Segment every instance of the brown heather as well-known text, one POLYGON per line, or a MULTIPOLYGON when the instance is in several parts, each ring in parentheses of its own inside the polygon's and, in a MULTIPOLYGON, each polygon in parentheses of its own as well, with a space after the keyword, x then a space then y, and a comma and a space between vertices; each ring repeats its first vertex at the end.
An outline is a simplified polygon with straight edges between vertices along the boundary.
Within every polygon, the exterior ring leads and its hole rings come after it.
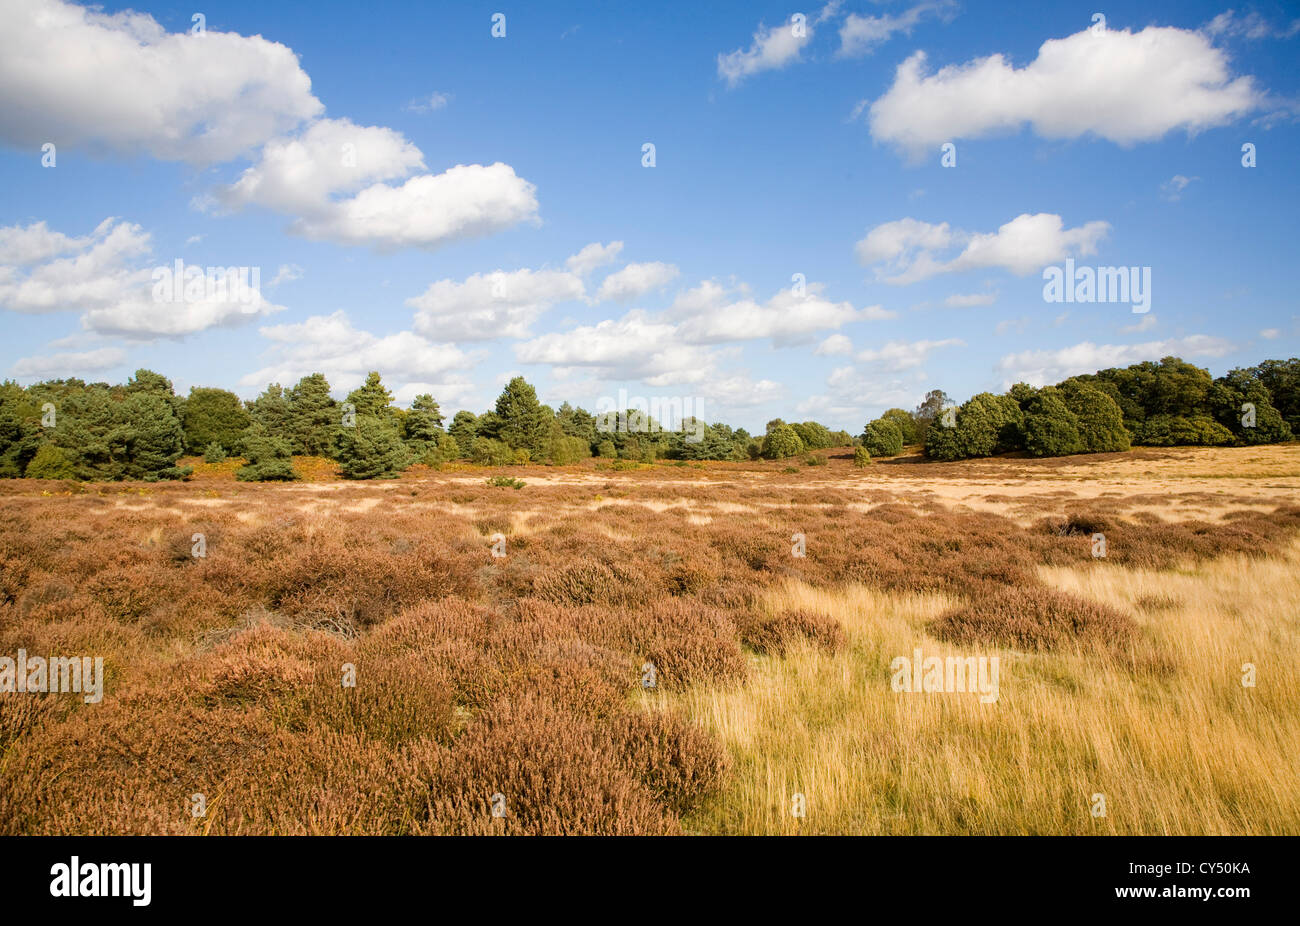
POLYGON ((1067 647, 1121 648, 1132 641, 1138 628, 1131 618, 1111 607, 1052 589, 1038 587, 1012 588, 997 591, 945 613, 930 625, 930 632, 939 639, 959 644, 989 644, 1028 650, 1043 650, 1067 647))
POLYGON ((1239 793, 1300 741, 1294 696, 1263 690, 1247 709, 1235 674, 1240 663, 1295 664, 1295 624, 1258 626, 1241 594, 1205 590, 1271 576, 1255 596, 1288 600, 1280 584, 1296 562, 1300 447, 911 464, 907 456, 860 471, 847 451, 791 474, 775 462, 597 471, 594 464, 504 469, 528 484, 508 493, 484 485, 483 470, 415 470, 384 484, 339 483, 320 474, 302 485, 239 484, 215 466, 186 485, 0 483, 0 655, 103 655, 107 674, 103 703, 89 706, 77 694, 0 694, 0 834, 117 833, 623 834, 793 831, 780 809, 795 789, 809 791, 811 832, 1091 832, 1089 817, 1066 811, 1113 757, 1073 715, 1163 718, 1121 733, 1130 761, 1106 768, 1108 793, 1130 787, 1132 812, 1109 831, 1300 832, 1300 802, 1292 782, 1269 799, 1239 793), (920 708, 888 691, 888 662, 914 649, 1003 656, 1002 703, 920 708), (1178 764, 1159 744, 1227 726, 1234 737, 1178 764), (1057 776, 1028 783, 1014 754, 1038 754, 1057 776), (1212 664, 1193 641, 1235 640, 1212 664), (1170 792, 1157 800, 1145 776, 1158 771, 1170 792), (1092 534, 1106 534, 1107 558, 1092 557, 1092 534), (1227 751, 1239 764, 1231 771, 1204 757, 1227 751), (206 796, 206 817, 190 816, 190 795, 206 796), (655 666, 656 688, 641 688, 644 663, 655 666), (194 533, 205 535, 206 558, 191 556, 194 533), (495 533, 506 537, 506 557, 490 555, 495 533), (985 790, 962 783, 972 761, 985 790), (804 534, 807 556, 792 556, 793 534, 804 534), (1105 678, 1105 708, 1088 700, 1105 678), (356 687, 343 687, 345 665, 355 666, 356 687), (504 795, 505 816, 493 816, 493 794, 504 795))

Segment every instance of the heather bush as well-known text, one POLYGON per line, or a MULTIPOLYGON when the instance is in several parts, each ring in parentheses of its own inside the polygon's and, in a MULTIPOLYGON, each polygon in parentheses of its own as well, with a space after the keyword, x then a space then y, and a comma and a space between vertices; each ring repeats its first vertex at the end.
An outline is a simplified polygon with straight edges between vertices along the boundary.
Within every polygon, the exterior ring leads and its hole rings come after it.
MULTIPOLYGON (((882 596, 942 596, 929 632, 954 645, 1067 652, 1073 661, 1141 651, 1147 637, 1123 611, 1049 589, 1039 575, 1045 565, 1099 573, 1119 567, 1173 568, 1226 555, 1275 556, 1300 533, 1300 507, 1258 511, 1259 500, 1216 518, 1165 520, 1149 512, 1154 500, 1060 498, 1047 491, 997 502, 1007 513, 951 507, 922 490, 903 502, 897 487, 862 489, 848 461, 834 455, 824 469, 783 477, 768 463, 557 474, 529 481, 529 493, 492 490, 473 474, 420 472, 380 485, 337 481, 286 487, 248 485, 223 472, 200 473, 193 485, 98 486, 75 496, 57 484, 0 483, 0 652, 104 653, 108 668, 104 703, 0 694, 0 833, 672 833, 705 827, 719 790, 749 781, 749 764, 728 772, 729 746, 676 714, 684 702, 716 703, 806 661, 838 672, 839 659, 870 649, 895 615, 875 609, 882 596), (191 818, 182 796, 207 793, 208 816, 191 818), (1090 536, 1105 532, 1108 557, 1092 557, 1090 536), (806 533, 807 556, 792 556, 791 533, 806 533), (507 535, 507 557, 492 556, 491 534, 507 535), (206 557, 192 555, 195 532, 206 538, 206 557), (341 685, 344 664, 355 667, 355 688, 341 685), (505 816, 493 817, 491 796, 504 795, 505 816), (647 662, 654 666, 654 688, 642 687, 647 662), (834 606, 840 595, 858 603, 848 612, 834 606)), ((1052 462, 1021 461, 883 468, 880 478, 912 479, 909 470, 1051 474, 1052 462)), ((1171 621, 1166 605, 1150 596, 1135 600, 1144 620, 1171 621)))
POLYGON ((1120 648, 1132 642, 1137 632, 1132 618, 1111 607, 1048 588, 1019 587, 1004 589, 949 611, 931 623, 928 628, 937 638, 959 645, 1001 645, 1030 650, 1047 650, 1063 648, 1120 648))
POLYGON ((789 646, 797 640, 805 640, 832 654, 844 644, 844 634, 840 625, 833 619, 823 615, 805 611, 783 611, 775 615, 759 614, 747 614, 737 620, 742 642, 758 652, 776 655, 784 654, 789 646))

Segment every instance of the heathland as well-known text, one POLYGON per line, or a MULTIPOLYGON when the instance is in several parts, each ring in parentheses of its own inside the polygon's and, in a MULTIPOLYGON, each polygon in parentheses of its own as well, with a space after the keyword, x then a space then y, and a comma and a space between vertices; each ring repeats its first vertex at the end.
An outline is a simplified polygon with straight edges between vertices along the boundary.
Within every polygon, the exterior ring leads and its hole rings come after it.
POLYGON ((859 469, 850 448, 817 450, 809 460, 644 463, 589 460, 562 466, 413 465, 394 480, 341 481, 334 461, 295 458, 299 482, 238 482, 236 461, 179 460, 193 470, 188 482, 0 481, 0 656, 103 657, 104 694, 96 704, 68 692, 0 692, 0 833, 1300 833, 1300 444, 1252 447, 1152 449, 1038 459, 1019 454, 946 463, 922 462, 917 448, 859 469), (890 664, 915 653, 999 660, 997 700, 966 691, 895 691, 890 664))

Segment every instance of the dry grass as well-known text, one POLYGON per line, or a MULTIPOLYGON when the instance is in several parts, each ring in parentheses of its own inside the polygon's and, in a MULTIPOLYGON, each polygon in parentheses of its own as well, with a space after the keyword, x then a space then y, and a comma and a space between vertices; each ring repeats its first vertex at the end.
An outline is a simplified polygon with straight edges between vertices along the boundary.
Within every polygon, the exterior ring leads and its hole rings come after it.
POLYGON ((1234 556, 1173 574, 1146 570, 1043 568, 1049 587, 1119 613, 1129 612, 1162 660, 1136 665, 1101 648, 1054 652, 945 644, 928 633, 952 602, 943 596, 889 594, 862 587, 826 591, 793 581, 771 593, 772 608, 810 607, 836 617, 845 628, 849 646, 836 656, 805 645, 780 659, 758 659, 746 684, 697 689, 661 702, 684 709, 718 737, 738 759, 729 788, 687 824, 703 831, 739 833, 981 834, 1294 834, 1300 831, 1300 667, 1300 543, 1267 560, 1234 556), (999 655, 1001 664, 999 700, 985 705, 974 693, 895 693, 890 686, 890 660, 919 646, 934 655, 999 655), (805 794, 808 815, 800 820, 791 814, 793 793, 805 794), (1257 666, 1257 687, 1242 687, 1243 663, 1257 666), (1093 794, 1105 794, 1107 815, 1091 816, 1093 794))
POLYGON ((212 465, 191 483, 154 486, 0 483, 0 654, 103 655, 108 675, 103 703, 91 706, 71 695, 0 694, 0 833, 522 833, 841 832, 886 833, 1299 832, 1297 634, 1300 513, 1277 488, 1296 484, 1300 446, 1229 451, 1146 451, 1087 461, 1000 459, 932 467, 883 462, 864 476, 844 454, 788 474, 780 464, 505 469, 528 483, 518 492, 486 487, 482 471, 420 469, 381 484, 341 483, 308 460, 304 484, 237 484, 227 464, 212 465), (894 693, 889 663, 920 646, 927 655, 999 656, 1000 696, 894 693), (1258 666, 1258 687, 1240 687, 1243 662, 1258 666), (1108 817, 1088 814, 1091 794, 1107 795, 1108 817), (793 792, 807 796, 806 818, 788 813, 793 792), (1092 533, 1106 533, 1107 558, 1092 557, 1092 533), (206 795, 206 817, 190 816, 193 793, 206 795), (207 557, 193 557, 193 534, 204 534, 207 557), (506 557, 491 555, 494 534, 506 537, 506 557), (653 664, 657 688, 642 688, 646 662, 653 664), (1205 470, 1223 465, 1220 494, 1205 470), (806 556, 793 555, 794 535, 803 534, 806 556))

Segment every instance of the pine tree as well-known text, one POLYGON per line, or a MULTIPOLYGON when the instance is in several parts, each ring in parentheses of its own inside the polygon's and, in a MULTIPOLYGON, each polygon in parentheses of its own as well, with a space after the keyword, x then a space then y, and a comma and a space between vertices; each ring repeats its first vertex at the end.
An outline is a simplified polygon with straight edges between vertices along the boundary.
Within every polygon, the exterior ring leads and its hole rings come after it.
POLYGON ((331 397, 328 381, 323 374, 314 373, 304 377, 286 394, 287 410, 286 431, 280 433, 290 441, 295 455, 328 456, 333 453, 342 418, 337 402, 331 397))
POLYGON ((338 440, 338 457, 342 474, 350 479, 392 478, 410 463, 410 455, 393 420, 359 412, 352 426, 341 428, 338 440))
MULTIPOLYGON (((501 423, 494 437, 514 449, 528 450, 534 458, 541 458, 544 454, 546 442, 550 431, 549 424, 553 415, 550 409, 540 404, 534 388, 521 377, 515 377, 506 385, 496 403, 495 412, 501 423)), ((480 426, 480 434, 485 431, 480 426)))
POLYGON ((243 436, 241 448, 247 463, 236 471, 235 476, 239 481, 291 481, 300 478, 292 464, 292 447, 289 441, 271 434, 259 425, 255 425, 243 436))

